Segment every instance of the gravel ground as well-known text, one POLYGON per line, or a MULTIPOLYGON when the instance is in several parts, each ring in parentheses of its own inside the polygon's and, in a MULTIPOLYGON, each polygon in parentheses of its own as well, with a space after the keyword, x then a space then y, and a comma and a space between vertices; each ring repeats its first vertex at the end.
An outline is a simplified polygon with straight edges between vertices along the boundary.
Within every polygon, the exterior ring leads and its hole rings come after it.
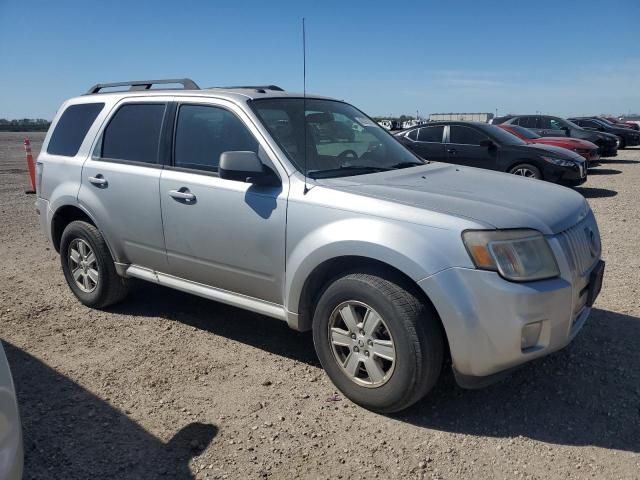
MULTIPOLYGON (((527 365, 499 384, 477 391, 460 390, 447 373, 431 396, 400 415, 380 416, 358 407, 337 394, 317 362, 310 334, 295 333, 278 321, 153 285, 142 285, 126 302, 106 311, 89 310, 76 301, 64 281, 57 256, 38 228, 33 195, 24 194, 26 183, 22 134, 0 133, 0 260, 0 334, 10 361, 19 397, 25 436, 25 479, 286 478, 474 478, 640 478, 640 267, 638 241, 640 234, 640 149, 628 149, 591 172, 583 193, 594 208, 601 230, 607 270, 603 291, 584 330, 569 347, 548 358, 527 365)), ((45 135, 31 134, 36 153, 45 135)))

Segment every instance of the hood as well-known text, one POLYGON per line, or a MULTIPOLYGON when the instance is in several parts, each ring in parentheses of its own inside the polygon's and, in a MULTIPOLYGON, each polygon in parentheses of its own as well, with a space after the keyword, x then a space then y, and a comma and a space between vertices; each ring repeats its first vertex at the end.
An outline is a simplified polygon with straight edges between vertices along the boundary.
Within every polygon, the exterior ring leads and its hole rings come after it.
POLYGON ((561 146, 569 148, 585 148, 596 149, 598 146, 589 141, 575 138, 565 137, 542 137, 537 139, 533 139, 530 143, 547 144, 556 145, 561 146))
POLYGON ((432 163, 422 166, 364 175, 318 180, 318 184, 339 190, 407 205, 473 220, 490 228, 534 228, 545 234, 555 234, 572 226, 589 213, 589 206, 580 194, 570 189, 542 181, 487 170, 441 163, 432 163))
POLYGON ((595 134, 600 138, 610 141, 617 141, 617 136, 611 133, 604 132, 596 130, 590 130, 590 133, 594 133, 595 134))
POLYGON ((524 147, 537 152, 534 152, 543 155, 553 155, 560 158, 565 159, 572 160, 578 162, 583 162, 584 158, 578 154, 568 149, 563 147, 545 144, 538 143, 534 143, 525 145, 524 147))

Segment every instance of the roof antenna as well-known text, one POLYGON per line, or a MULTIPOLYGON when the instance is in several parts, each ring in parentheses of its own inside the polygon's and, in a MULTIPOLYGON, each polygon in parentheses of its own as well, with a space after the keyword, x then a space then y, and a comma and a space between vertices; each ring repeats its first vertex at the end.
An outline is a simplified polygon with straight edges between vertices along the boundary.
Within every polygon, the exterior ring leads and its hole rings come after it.
POLYGON ((306 110, 306 42, 305 19, 303 16, 302 21, 303 66, 303 110, 302 115, 303 123, 304 145, 304 189, 303 194, 306 194, 309 190, 307 183, 307 159, 308 155, 307 142, 307 133, 306 110))

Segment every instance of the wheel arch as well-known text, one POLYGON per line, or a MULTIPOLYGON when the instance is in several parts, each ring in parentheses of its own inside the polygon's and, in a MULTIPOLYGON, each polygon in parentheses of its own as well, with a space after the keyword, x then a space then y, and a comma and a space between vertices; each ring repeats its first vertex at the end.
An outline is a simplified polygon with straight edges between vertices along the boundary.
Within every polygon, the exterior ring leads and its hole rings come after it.
MULTIPOLYGON (((367 272, 376 274, 386 279, 394 281, 408 290, 427 305, 431 307, 438 316, 438 320, 442 326, 442 322, 433 303, 426 293, 418 284, 416 280, 391 264, 379 259, 357 255, 344 255, 328 259, 317 265, 306 278, 303 283, 297 303, 298 321, 298 329, 303 331, 311 329, 314 309, 317 302, 326 287, 335 279, 350 272, 367 272)), ((443 335, 447 336, 443 325, 443 335)))
POLYGON ((94 226, 102 234, 112 258, 117 262, 117 258, 114 254, 114 251, 111 246, 109 240, 103 233, 94 218, 82 206, 75 204, 62 204, 52 214, 50 225, 51 231, 51 240, 57 253, 60 249, 60 243, 63 232, 67 225, 74 221, 84 221, 94 226))

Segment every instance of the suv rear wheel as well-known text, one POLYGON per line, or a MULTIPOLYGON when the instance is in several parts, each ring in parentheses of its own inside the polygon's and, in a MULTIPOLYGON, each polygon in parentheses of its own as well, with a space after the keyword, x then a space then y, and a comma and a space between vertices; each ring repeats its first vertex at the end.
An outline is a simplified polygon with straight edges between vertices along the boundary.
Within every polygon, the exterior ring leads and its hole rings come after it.
POLYGON ((322 366, 338 389, 354 402, 371 410, 386 413, 402 410, 419 400, 432 388, 439 376, 443 361, 444 340, 440 323, 436 313, 431 306, 426 305, 399 282, 368 273, 352 273, 337 279, 328 286, 321 296, 316 307, 313 322, 313 335, 315 347, 322 366))
POLYGON ((115 270, 114 263, 103 237, 95 226, 83 221, 72 221, 63 231, 60 244, 60 253, 61 263, 65 278, 74 295, 85 305, 95 308, 104 308, 121 300, 125 297, 128 290, 127 280, 119 276, 115 270))

